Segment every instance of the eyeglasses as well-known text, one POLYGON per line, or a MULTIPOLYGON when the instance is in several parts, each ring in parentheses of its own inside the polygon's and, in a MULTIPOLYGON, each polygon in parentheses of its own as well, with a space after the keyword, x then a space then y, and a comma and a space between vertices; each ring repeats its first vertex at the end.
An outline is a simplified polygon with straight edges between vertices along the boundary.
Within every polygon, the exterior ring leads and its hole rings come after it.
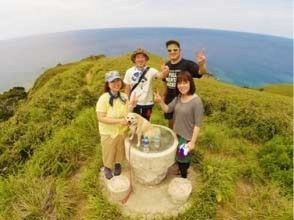
POLYGON ((174 49, 169 49, 167 50, 170 54, 170 52, 176 52, 180 50, 177 48, 174 49))

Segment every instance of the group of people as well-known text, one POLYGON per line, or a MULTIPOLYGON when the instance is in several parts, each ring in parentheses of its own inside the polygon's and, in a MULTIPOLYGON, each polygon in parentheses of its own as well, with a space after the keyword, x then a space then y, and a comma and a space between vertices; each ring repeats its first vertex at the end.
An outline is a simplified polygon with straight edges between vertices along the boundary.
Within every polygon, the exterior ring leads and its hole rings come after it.
POLYGON ((111 71, 105 74, 105 82, 104 93, 100 96, 96 105, 96 109, 101 139, 103 166, 104 164, 104 175, 108 179, 121 174, 122 168, 122 162, 124 158, 124 140, 128 124, 125 117, 128 112, 134 112, 149 120, 151 115, 155 100, 163 110, 165 119, 168 119, 168 125, 177 135, 179 144, 177 149, 176 158, 180 173, 182 178, 187 178, 187 171, 191 162, 191 157, 190 152, 194 149, 202 120, 204 111, 202 102, 199 96, 195 93, 196 89, 193 78, 199 78, 206 73, 206 58, 203 50, 196 54, 196 62, 182 58, 180 42, 173 40, 168 40, 166 44, 169 60, 165 65, 162 65, 160 71, 147 65, 149 57, 146 51, 141 48, 135 50, 131 56, 131 60, 135 65, 128 69, 125 74, 123 79, 118 71, 111 71), (164 81, 166 86, 165 93, 163 97, 157 92, 153 92, 152 83, 153 77, 164 81), (184 143, 188 153, 183 154, 182 147, 184 143), (120 92, 125 84, 125 93, 120 92))

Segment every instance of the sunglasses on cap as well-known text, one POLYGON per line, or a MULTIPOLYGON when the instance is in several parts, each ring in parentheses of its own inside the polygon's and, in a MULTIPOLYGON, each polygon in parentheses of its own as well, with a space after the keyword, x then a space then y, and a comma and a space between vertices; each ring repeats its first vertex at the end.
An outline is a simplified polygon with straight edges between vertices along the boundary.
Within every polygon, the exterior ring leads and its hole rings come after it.
POLYGON ((180 50, 177 48, 174 49, 169 49, 167 50, 170 54, 170 52, 176 52, 180 50))

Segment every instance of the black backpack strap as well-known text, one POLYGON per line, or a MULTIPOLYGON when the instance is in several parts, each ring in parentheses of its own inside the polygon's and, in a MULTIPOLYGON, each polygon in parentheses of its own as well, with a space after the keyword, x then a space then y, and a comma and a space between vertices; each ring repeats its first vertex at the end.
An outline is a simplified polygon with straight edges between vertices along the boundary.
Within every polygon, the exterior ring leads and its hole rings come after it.
POLYGON ((143 78, 146 74, 150 68, 151 67, 147 67, 142 73, 137 83, 132 87, 129 95, 130 98, 131 94, 139 84, 141 82, 143 78))

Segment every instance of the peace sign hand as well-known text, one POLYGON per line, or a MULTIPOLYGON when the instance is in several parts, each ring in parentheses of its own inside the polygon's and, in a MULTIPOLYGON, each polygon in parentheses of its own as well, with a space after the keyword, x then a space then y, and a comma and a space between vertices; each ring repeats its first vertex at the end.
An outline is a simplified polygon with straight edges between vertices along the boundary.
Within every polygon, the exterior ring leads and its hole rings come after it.
POLYGON ((200 51, 196 53, 196 61, 198 65, 204 65, 206 62, 206 58, 205 54, 204 49, 201 49, 200 51))

